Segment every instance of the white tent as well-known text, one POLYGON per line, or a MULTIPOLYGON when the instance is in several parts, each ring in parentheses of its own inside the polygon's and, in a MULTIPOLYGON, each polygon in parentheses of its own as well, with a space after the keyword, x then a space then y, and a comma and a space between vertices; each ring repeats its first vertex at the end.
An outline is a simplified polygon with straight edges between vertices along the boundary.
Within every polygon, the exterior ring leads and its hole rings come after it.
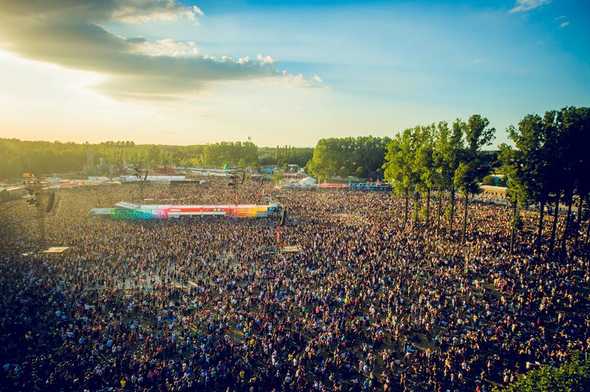
POLYGON ((298 185, 305 187, 313 186, 317 184, 316 180, 312 177, 308 177, 301 179, 298 183, 298 185))

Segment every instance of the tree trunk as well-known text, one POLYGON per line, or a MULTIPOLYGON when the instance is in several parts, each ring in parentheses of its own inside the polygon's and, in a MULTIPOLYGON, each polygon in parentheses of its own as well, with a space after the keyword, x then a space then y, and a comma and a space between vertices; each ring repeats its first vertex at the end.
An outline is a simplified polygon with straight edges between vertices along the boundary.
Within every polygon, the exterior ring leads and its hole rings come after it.
POLYGON ((510 253, 514 253, 514 248, 516 237, 517 226, 518 220, 518 200, 514 200, 512 203, 513 214, 512 221, 512 225, 510 243, 510 253))
POLYGON ((464 196, 464 214, 463 223, 462 238, 462 242, 465 242, 466 236, 467 227, 468 211, 469 193, 466 192, 464 196))
POLYGON ((557 226, 558 221, 559 209, 560 194, 558 193, 556 196, 554 209, 551 236, 550 243, 549 254, 552 254, 554 249, 555 241, 557 226))
POLYGON ((582 227, 582 219, 583 199, 581 195, 580 194, 577 210, 577 215, 575 224, 574 229, 575 229, 574 236, 574 248, 577 248, 580 234, 580 231, 582 227))
POLYGON ((454 224, 455 206, 455 202, 456 196, 454 187, 451 188, 450 197, 450 231, 452 234, 454 224))
POLYGON ((571 226, 572 205, 573 201, 572 195, 570 195, 568 199, 567 205, 568 205, 565 225, 561 240, 561 252, 565 252, 567 240, 568 238, 571 226))
POLYGON ((404 194, 405 196, 405 201, 404 218, 403 227, 405 230, 406 225, 407 225, 409 205, 409 197, 407 189, 404 194))
POLYGON ((427 191, 426 210, 426 214, 425 221, 427 227, 429 225, 430 211, 430 206, 431 192, 430 187, 427 191))
POLYGON ((537 253, 540 253, 542 242, 542 234, 544 223, 545 202, 545 198, 540 201, 539 214, 539 218, 537 236, 536 243, 537 241, 537 253))
POLYGON ((419 207, 420 209, 419 202, 419 192, 415 192, 414 195, 414 222, 413 227, 416 228, 419 222, 419 207))
POLYGON ((436 227, 438 233, 438 231, 440 227, 440 222, 442 211, 443 197, 444 193, 440 190, 438 192, 438 203, 437 220, 436 227))

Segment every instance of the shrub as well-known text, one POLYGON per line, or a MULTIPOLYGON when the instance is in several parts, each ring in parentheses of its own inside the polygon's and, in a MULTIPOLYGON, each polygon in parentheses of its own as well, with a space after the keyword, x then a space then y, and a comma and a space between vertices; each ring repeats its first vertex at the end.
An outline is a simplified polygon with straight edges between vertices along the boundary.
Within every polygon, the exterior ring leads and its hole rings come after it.
POLYGON ((514 383, 502 388, 494 388, 494 392, 551 392, 556 391, 585 392, 590 391, 590 359, 580 354, 575 354, 566 362, 558 367, 554 367, 546 365, 534 370, 528 372, 517 379, 514 383))

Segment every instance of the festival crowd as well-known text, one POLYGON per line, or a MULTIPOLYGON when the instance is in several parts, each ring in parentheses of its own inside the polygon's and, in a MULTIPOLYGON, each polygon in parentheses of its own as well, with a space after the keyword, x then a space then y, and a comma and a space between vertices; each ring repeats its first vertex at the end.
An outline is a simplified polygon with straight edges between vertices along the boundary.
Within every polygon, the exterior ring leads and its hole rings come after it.
MULTIPOLYGON (((483 203, 471 206, 467 240, 463 243, 451 229, 448 215, 440 218, 434 202, 429 224, 404 223, 404 201, 387 194, 370 192, 273 190, 271 185, 248 182, 235 188, 214 180, 207 185, 147 186, 141 191, 147 203, 190 204, 267 203, 271 198, 289 209, 286 225, 277 230, 277 219, 238 219, 211 217, 158 221, 126 221, 89 217, 88 210, 94 207, 109 207, 120 201, 137 201, 141 194, 137 184, 61 190, 56 209, 45 218, 47 240, 41 245, 38 212, 23 201, 0 204, 0 391, 183 391, 194 390, 245 391, 488 391, 541 364, 560 364, 572 353, 590 351, 590 263, 587 250, 582 247, 565 259, 534 255, 531 230, 523 232, 515 252, 510 252, 510 207, 483 203), (45 254, 38 251, 49 246, 71 247, 61 254, 45 254)), ((458 203, 454 226, 460 232, 462 213, 458 203)), ((525 227, 534 225, 535 214, 525 218, 525 227)))

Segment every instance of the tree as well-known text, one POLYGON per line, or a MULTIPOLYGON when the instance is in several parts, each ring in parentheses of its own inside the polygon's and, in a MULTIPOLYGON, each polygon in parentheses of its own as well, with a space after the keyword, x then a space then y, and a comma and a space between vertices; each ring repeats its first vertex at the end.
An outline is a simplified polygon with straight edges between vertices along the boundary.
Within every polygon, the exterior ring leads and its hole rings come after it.
POLYGON ((441 181, 444 188, 450 192, 450 203, 449 220, 450 230, 452 233, 454 221, 456 197, 455 174, 459 166, 462 152, 464 149, 464 144, 463 140, 467 124, 458 118, 452 125, 452 130, 449 134, 446 128, 446 124, 442 125, 439 124, 439 138, 437 144, 437 150, 441 157, 442 163, 441 170, 441 181))
POLYGON ((470 117, 465 128, 465 148, 461 155, 461 161, 454 175, 454 185, 463 193, 464 201, 464 214, 462 235, 461 237, 463 242, 466 236, 469 201, 470 194, 479 193, 479 182, 487 173, 490 169, 481 164, 481 149, 486 146, 490 145, 494 137, 495 129, 489 127, 489 120, 481 115, 477 114, 470 117))
POLYGON ((415 136, 412 129, 407 129, 397 135, 387 144, 387 151, 385 156, 384 171, 385 180, 391 184, 394 193, 404 197, 405 202, 403 227, 407 224, 409 208, 409 194, 415 191, 417 180, 417 176, 414 170, 414 158, 416 149, 415 136))
POLYGON ((424 194, 426 201, 425 220, 425 224, 428 225, 430 220, 430 208, 431 192, 434 186, 440 182, 438 178, 438 173, 435 166, 434 147, 434 134, 437 126, 433 125, 426 127, 416 127, 414 131, 416 140, 416 151, 414 163, 415 169, 418 179, 417 189, 424 194))
MULTIPOLYGON (((452 212, 454 216, 454 173, 458 167, 459 159, 458 160, 459 153, 462 149, 463 127, 463 123, 458 120, 453 125, 452 132, 447 122, 439 122, 436 127, 434 138, 434 145, 433 156, 435 169, 436 173, 435 178, 438 185, 438 201, 437 228, 438 228, 442 211, 443 197, 444 192, 451 192, 452 212)), ((451 230, 452 228, 452 217, 451 215, 451 230)))
POLYGON ((511 203, 512 207, 512 213, 510 247, 510 251, 513 252, 516 240, 521 223, 519 208, 526 203, 528 198, 526 186, 528 178, 527 177, 528 172, 523 170, 527 162, 523 160, 523 154, 519 151, 512 148, 506 144, 500 145, 500 160, 502 163, 502 171, 507 179, 507 196, 511 203))
POLYGON ((320 139, 313 151, 313 155, 306 168, 313 175, 322 180, 326 180, 332 177, 338 176, 343 177, 354 176, 363 178, 376 177, 381 177, 383 163, 387 144, 390 140, 389 138, 379 138, 368 136, 355 138, 334 138, 320 139))
POLYGON ((539 216, 536 240, 537 254, 541 251, 546 203, 553 203, 553 219, 551 225, 549 252, 553 252, 557 236, 560 202, 564 202, 567 207, 564 230, 560 240, 560 247, 563 252, 571 232, 575 230, 577 239, 582 217, 582 205, 588 194, 590 165, 587 151, 590 147, 590 120, 589 109, 568 107, 557 111, 547 111, 543 117, 536 115, 527 115, 519 123, 517 128, 509 127, 508 133, 515 146, 514 157, 512 164, 512 184, 518 183, 520 188, 519 195, 528 203, 539 203, 539 216), (572 215, 572 206, 576 194, 578 198, 578 218, 574 221, 572 215))

